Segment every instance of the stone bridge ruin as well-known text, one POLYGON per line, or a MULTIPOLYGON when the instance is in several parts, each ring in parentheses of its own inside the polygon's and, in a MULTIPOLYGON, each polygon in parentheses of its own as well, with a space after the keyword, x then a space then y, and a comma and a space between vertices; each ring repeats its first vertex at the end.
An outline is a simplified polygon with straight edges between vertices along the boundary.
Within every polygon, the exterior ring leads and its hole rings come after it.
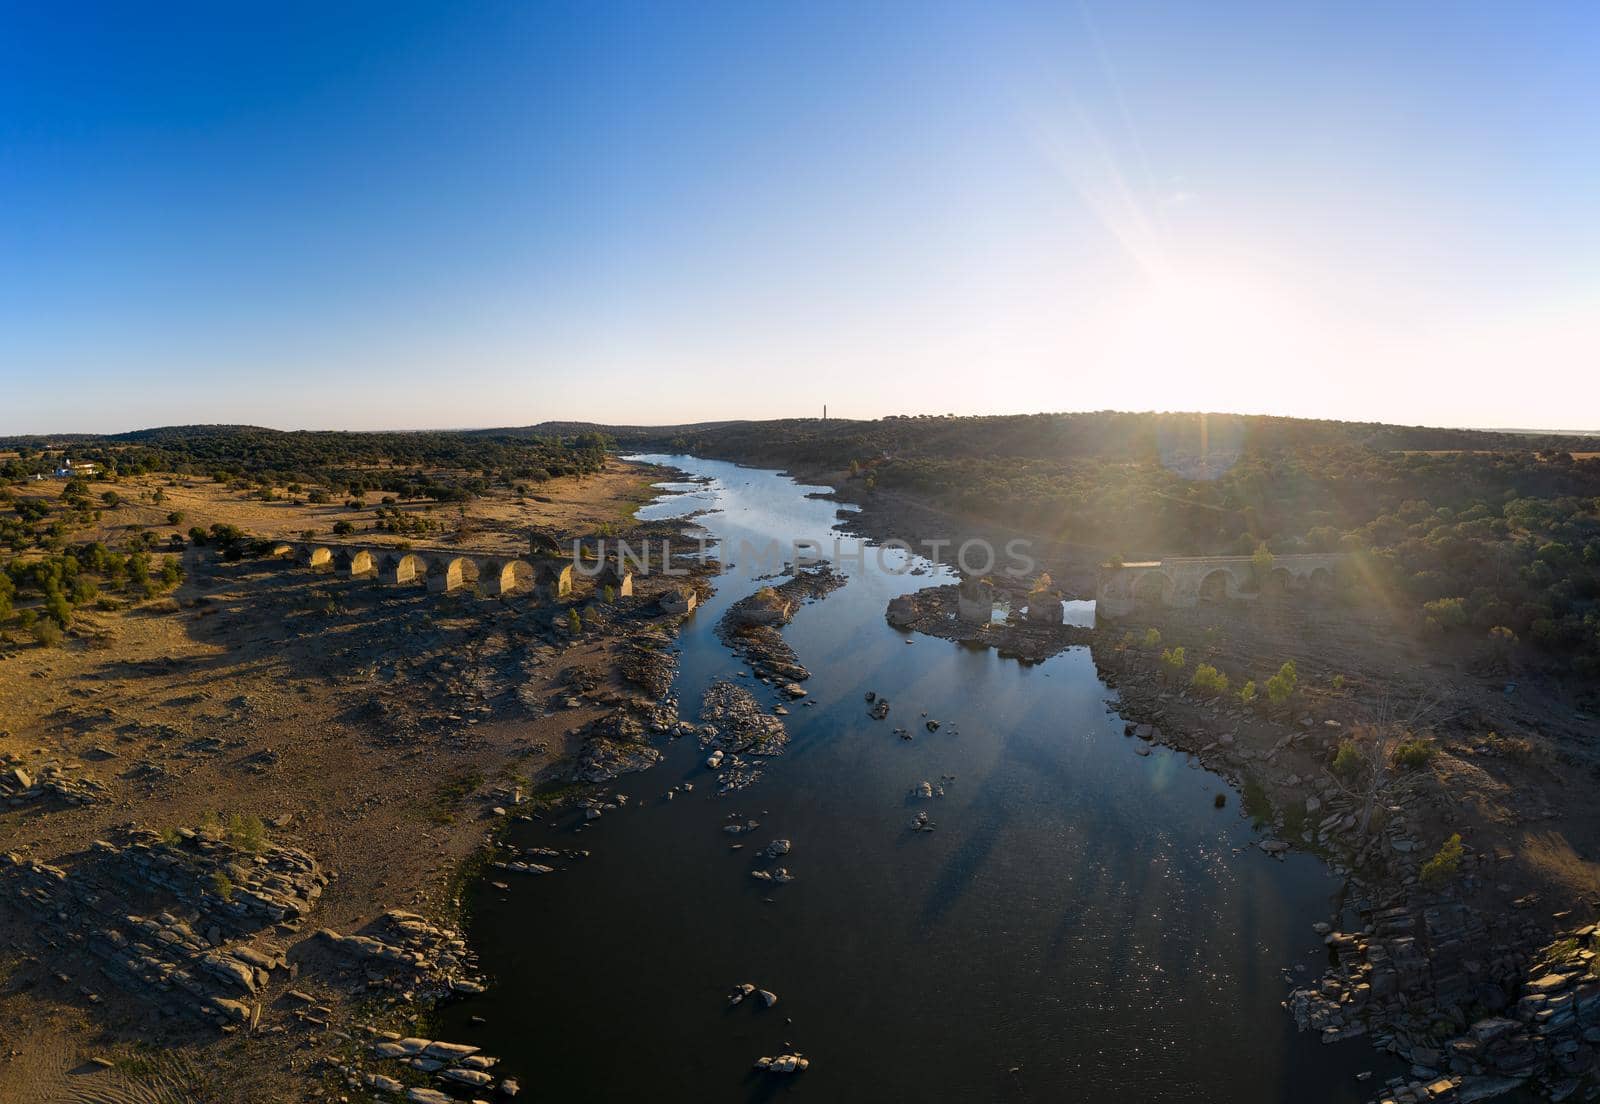
POLYGON ((1251 556, 1171 557, 1155 561, 1102 565, 1096 596, 1097 616, 1124 617, 1142 608, 1186 608, 1237 601, 1253 601, 1263 597, 1298 596, 1319 596, 1331 593, 1337 564, 1344 558, 1341 553, 1277 555, 1261 579, 1251 556))
MULTIPOLYGON (((557 600, 572 594, 574 567, 569 560, 550 555, 520 556, 313 542, 279 542, 268 551, 271 557, 288 560, 317 572, 377 580, 390 585, 424 585, 429 592, 446 593, 474 588, 488 595, 532 594, 543 600, 557 600)), ((632 594, 632 572, 609 563, 602 569, 596 585, 610 585, 620 594, 632 594)))

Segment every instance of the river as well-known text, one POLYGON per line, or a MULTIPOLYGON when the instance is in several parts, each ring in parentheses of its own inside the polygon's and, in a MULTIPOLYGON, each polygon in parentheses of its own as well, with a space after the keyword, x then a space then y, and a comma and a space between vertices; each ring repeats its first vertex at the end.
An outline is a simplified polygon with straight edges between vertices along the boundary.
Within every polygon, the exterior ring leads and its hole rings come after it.
MULTIPOLYGON (((745 1101, 794 1092, 819 1101, 1364 1101, 1392 1071, 1364 1040, 1330 1046, 1298 1033, 1279 1003, 1295 980, 1320 975, 1327 953, 1310 925, 1329 918, 1339 884, 1316 859, 1299 853, 1275 862, 1252 845, 1258 836, 1225 782, 1167 748, 1139 756, 1085 647, 1033 666, 886 625, 889 597, 950 578, 932 564, 922 577, 881 571, 870 554, 865 564, 843 563, 849 584, 799 611, 784 635, 813 673, 807 707, 791 706, 791 747, 752 788, 721 798, 692 739, 663 742, 664 763, 615 783, 631 804, 581 829, 572 819, 515 826, 517 844, 591 850, 552 876, 479 882, 470 896, 470 936, 493 983, 489 993, 443 1009, 444 1037, 471 1039, 539 1100, 745 1101), (773 886, 751 878, 756 851, 774 838, 792 839, 792 884, 773 886), (751 1070, 755 1058, 793 1050, 811 1058, 810 1070, 787 1078, 751 1070), (778 1005, 727 1005, 728 991, 746 980, 778 994, 778 1005), (720 829, 733 813, 761 822, 742 850, 720 829), (949 777, 943 798, 913 799, 915 784, 949 777), (868 690, 892 700, 888 721, 867 717, 868 690), (910 831, 916 812, 927 811, 937 830, 910 831), (687 780, 695 789, 668 802, 663 792, 687 780)), ((711 482, 685 485, 639 512, 646 519, 695 513, 734 564, 683 630, 676 688, 685 717, 695 717, 702 689, 719 676, 747 685, 768 705, 778 696, 749 678, 713 631, 726 606, 761 585, 737 563, 738 541, 832 540, 837 506, 780 474, 685 456, 651 456, 711 482)))

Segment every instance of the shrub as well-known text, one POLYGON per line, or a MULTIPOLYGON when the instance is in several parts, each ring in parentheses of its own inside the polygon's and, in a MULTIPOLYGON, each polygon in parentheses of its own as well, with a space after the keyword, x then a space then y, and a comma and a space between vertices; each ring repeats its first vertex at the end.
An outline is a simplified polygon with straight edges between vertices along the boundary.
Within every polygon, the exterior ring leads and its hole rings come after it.
POLYGON ((167 518, 167 522, 170 526, 177 527, 181 525, 185 519, 185 514, 181 511, 173 511, 168 513, 167 518))
POLYGON ((1295 693, 1298 683, 1297 672, 1293 661, 1285 661, 1276 674, 1267 680, 1266 687, 1267 696, 1272 705, 1280 706, 1286 703, 1295 693))
POLYGON ((1272 570, 1276 559, 1265 542, 1259 542, 1252 553, 1252 573, 1254 577, 1254 581, 1258 588, 1266 581, 1272 570))
POLYGON ((1426 765, 1435 754, 1436 748, 1432 741, 1421 738, 1412 738, 1401 742, 1395 748, 1392 758, 1395 765, 1404 769, 1417 769, 1426 765))
POLYGON ((1459 597, 1448 597, 1424 603, 1423 608, 1429 619, 1436 622, 1443 629, 1452 629, 1461 627, 1467 624, 1468 620, 1464 599, 1459 597))
POLYGON ((1345 688, 1346 680, 1344 674, 1335 674, 1331 681, 1331 688, 1336 691, 1341 691, 1345 688))
POLYGON ((230 901, 233 894, 234 885, 230 877, 223 870, 218 870, 213 873, 211 881, 211 887, 214 893, 224 901, 230 901))
POLYGON ((1153 650, 1159 647, 1161 643, 1161 633, 1156 629, 1152 627, 1146 630, 1143 637, 1143 646, 1147 649, 1153 650))
POLYGON ((1485 737, 1483 742, 1491 751, 1515 762, 1525 762, 1533 757, 1534 749, 1532 742, 1524 738, 1503 736, 1491 731, 1485 737))
POLYGON ((1450 880, 1458 874, 1463 853, 1463 849, 1460 834, 1456 833, 1449 837, 1434 856, 1424 863, 1420 871, 1420 877, 1423 883, 1432 886, 1438 886, 1450 880))
POLYGON ((43 618, 34 622, 30 627, 31 634, 36 642, 42 647, 51 648, 59 646, 63 638, 63 631, 61 626, 56 620, 49 618, 43 618))
POLYGON ((1332 766, 1333 772, 1348 780, 1352 779, 1360 772, 1363 762, 1363 757, 1360 749, 1353 740, 1346 739, 1341 742, 1335 756, 1332 766))
POLYGON ((1255 680, 1247 680, 1238 693, 1240 704, 1248 708, 1256 703, 1258 695, 1255 680))
POLYGON ((1164 673, 1170 677, 1175 676, 1184 669, 1186 662, 1185 650, 1181 645, 1175 648, 1164 650, 1160 656, 1160 660, 1164 673))
POLYGON ((1196 667, 1191 680, 1191 685, 1200 692, 1211 696, 1217 696, 1227 693, 1229 686, 1229 681, 1226 675, 1217 670, 1214 666, 1207 664, 1201 664, 1196 667))
POLYGON ((257 816, 233 814, 228 821, 226 831, 229 842, 238 849, 254 853, 263 850, 266 844, 266 835, 264 825, 257 816))
POLYGON ((332 534, 342 536, 351 534, 355 531, 353 524, 347 520, 338 520, 332 527, 332 534))
POLYGON ((570 629, 575 633, 581 632, 582 628, 582 619, 577 609, 573 608, 568 611, 567 619, 570 629))

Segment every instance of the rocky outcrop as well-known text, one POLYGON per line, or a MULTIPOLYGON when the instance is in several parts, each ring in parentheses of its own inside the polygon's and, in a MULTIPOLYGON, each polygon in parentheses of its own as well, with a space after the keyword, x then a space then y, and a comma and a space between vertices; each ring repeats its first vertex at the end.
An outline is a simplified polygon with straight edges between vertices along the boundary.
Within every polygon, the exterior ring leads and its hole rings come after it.
POLYGON ((782 754, 788 743, 788 734, 780 718, 764 712, 749 692, 731 683, 719 680, 706 691, 702 700, 701 718, 712 731, 701 730, 702 743, 708 746, 715 744, 731 752, 759 756, 774 756, 782 754))
POLYGON ((431 1001, 453 993, 483 992, 483 984, 475 974, 466 941, 456 929, 433 923, 417 913, 390 909, 357 933, 343 934, 327 927, 316 931, 317 942, 337 961, 358 969, 369 988, 388 989, 431 1001))
POLYGON ((90 804, 104 799, 105 788, 90 776, 75 774, 68 766, 52 761, 27 765, 23 760, 0 753, 0 807, 18 808, 54 799, 72 805, 90 804))
POLYGON ((791 685, 808 679, 811 673, 798 662, 798 657, 783 639, 777 627, 788 622, 794 611, 802 602, 820 599, 846 583, 847 578, 824 565, 815 569, 802 571, 778 587, 764 588, 734 604, 725 614, 717 629, 720 640, 751 666, 757 678, 763 681, 791 685))
POLYGON ((326 880, 311 857, 296 849, 261 843, 245 849, 220 830, 184 830, 163 837, 135 830, 122 845, 100 840, 69 869, 29 860, 14 854, 0 855, 0 878, 6 900, 40 919, 36 937, 56 950, 77 948, 110 982, 153 1003, 163 1014, 204 1016, 228 1026, 256 1019, 261 992, 273 971, 285 967, 284 949, 272 942, 256 942, 270 926, 282 932, 294 927, 318 899, 326 880))
POLYGON ((1600 978, 1590 969, 1600 948, 1595 925, 1579 928, 1532 957, 1520 949, 1531 932, 1455 900, 1423 898, 1364 914, 1369 923, 1361 933, 1330 931, 1325 938, 1337 962, 1314 986, 1294 990, 1286 1003, 1301 1029, 1318 1031, 1326 1043, 1370 1033, 1378 1045, 1409 1060, 1416 1082, 1394 1086, 1390 1100, 1433 1100, 1432 1087, 1445 1079, 1461 1099, 1486 1099, 1489 1087, 1507 1088, 1536 1077, 1551 1097, 1562 1099, 1597 1070, 1596 1044, 1600 1042, 1600 978))

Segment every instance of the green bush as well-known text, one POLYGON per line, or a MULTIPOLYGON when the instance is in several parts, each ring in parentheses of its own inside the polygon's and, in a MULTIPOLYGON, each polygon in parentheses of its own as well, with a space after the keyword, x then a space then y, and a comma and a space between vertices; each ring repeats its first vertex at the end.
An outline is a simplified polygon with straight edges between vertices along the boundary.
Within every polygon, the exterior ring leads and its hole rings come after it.
POLYGON ((1424 603, 1423 608, 1428 617, 1444 629, 1460 628, 1468 623, 1468 617, 1465 606, 1465 599, 1458 597, 1448 597, 1424 603))
POLYGON ((1164 650, 1159 659, 1164 672, 1169 677, 1175 676, 1183 670, 1186 665, 1186 658, 1185 649, 1181 646, 1170 649, 1164 650))
POLYGON ((1248 708, 1253 706, 1256 702, 1258 697, 1257 686, 1254 680, 1247 680, 1238 693, 1240 704, 1248 708))
POLYGON ((1423 883, 1432 886, 1441 885, 1453 878, 1458 874, 1463 853, 1461 838, 1459 833, 1450 836, 1435 855, 1424 863, 1420 871, 1420 877, 1423 883))
POLYGON ((1293 661, 1286 661, 1275 675, 1268 679, 1266 689, 1268 700, 1275 706, 1282 706, 1295 694, 1298 684, 1298 677, 1293 661))
POLYGON ((1162 639, 1159 631, 1152 627, 1146 630, 1143 637, 1143 646, 1147 649, 1153 650, 1159 647, 1162 639))
POLYGON ((1217 670, 1213 665, 1201 664, 1196 667, 1191 680, 1191 685, 1200 692, 1212 696, 1226 694, 1229 688, 1229 681, 1226 675, 1217 670))
POLYGON ((1334 773, 1347 780, 1353 780, 1360 771, 1364 761, 1360 748, 1353 740, 1346 739, 1341 742, 1335 756, 1332 766, 1334 773))
POLYGON ((1412 738, 1399 743, 1394 751, 1392 758, 1395 765, 1404 769, 1417 769, 1427 765, 1437 751, 1432 741, 1422 738, 1412 738))
POLYGON ((254 853, 263 850, 266 845, 265 827, 259 818, 253 815, 232 814, 229 818, 226 828, 227 837, 230 843, 238 849, 254 853))

